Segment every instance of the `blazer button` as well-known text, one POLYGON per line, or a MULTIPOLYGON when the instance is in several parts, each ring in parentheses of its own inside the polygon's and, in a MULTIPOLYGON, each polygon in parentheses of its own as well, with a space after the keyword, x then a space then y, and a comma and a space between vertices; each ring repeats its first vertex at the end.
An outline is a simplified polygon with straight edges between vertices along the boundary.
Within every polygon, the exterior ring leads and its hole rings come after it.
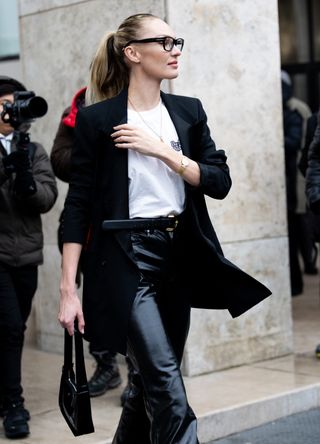
POLYGON ((101 263, 101 267, 102 265, 103 267, 107 265, 107 260, 103 260, 101 263))

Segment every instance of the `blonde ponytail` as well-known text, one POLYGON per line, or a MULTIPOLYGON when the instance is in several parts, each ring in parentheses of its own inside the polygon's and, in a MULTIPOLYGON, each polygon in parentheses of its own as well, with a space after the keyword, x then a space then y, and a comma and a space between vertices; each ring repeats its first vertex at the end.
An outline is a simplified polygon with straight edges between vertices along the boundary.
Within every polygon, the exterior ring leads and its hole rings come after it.
POLYGON ((116 33, 111 33, 107 32, 103 37, 100 42, 90 67, 90 75, 86 95, 86 105, 88 105, 110 98, 118 94, 124 87, 128 86, 128 69, 124 63, 122 53, 118 54, 117 55, 114 43, 116 33))

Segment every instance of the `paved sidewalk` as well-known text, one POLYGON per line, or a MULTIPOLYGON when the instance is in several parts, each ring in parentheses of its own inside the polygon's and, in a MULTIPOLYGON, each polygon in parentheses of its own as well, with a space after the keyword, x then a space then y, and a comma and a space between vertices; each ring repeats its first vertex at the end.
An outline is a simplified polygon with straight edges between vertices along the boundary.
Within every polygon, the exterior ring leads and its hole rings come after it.
POLYGON ((320 408, 318 408, 286 417, 266 424, 241 433, 235 434, 228 437, 210 442, 209 444, 319 444, 320 440, 320 408))

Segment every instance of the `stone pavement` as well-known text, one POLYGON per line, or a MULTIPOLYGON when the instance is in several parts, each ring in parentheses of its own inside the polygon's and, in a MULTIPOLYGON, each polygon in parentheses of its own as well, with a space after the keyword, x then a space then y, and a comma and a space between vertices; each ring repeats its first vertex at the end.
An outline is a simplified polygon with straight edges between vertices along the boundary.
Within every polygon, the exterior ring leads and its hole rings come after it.
POLYGON ((213 441, 209 444, 319 444, 320 440, 320 408, 312 409, 305 412, 295 414, 266 424, 225 438, 213 441))
MULTIPOLYGON (((252 439, 230 441, 231 435, 251 429, 293 414, 320 407, 320 361, 314 356, 314 349, 320 338, 319 276, 305 276, 306 286, 304 294, 293 299, 294 338, 295 346, 294 354, 199 376, 185 379, 185 383, 189 401, 199 419, 199 439, 202 444, 218 440, 217 444, 239 443, 244 444, 296 444, 292 430, 292 441, 252 439), (229 441, 218 441, 229 436, 229 441)), ((30 423, 31 434, 28 438, 14 441, 18 444, 110 444, 121 412, 120 401, 120 394, 126 382, 126 368, 123 361, 120 366, 123 379, 122 386, 110 391, 103 396, 92 399, 93 420, 95 425, 95 433, 75 438, 66 426, 58 407, 58 386, 61 372, 62 360, 61 355, 41 351, 26 346, 23 359, 23 370, 26 404, 32 415, 30 423)), ((91 359, 86 359, 88 377, 93 371, 93 363, 91 359)), ((0 427, 0 444, 11 442, 5 438, 2 427, 0 427)), ((308 443, 302 439, 301 444, 308 443)))

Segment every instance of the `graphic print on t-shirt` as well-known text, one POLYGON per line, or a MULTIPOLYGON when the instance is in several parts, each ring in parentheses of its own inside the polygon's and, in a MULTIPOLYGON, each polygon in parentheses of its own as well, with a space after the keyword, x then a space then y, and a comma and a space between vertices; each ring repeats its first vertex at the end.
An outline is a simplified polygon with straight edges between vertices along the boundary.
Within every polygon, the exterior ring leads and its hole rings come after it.
POLYGON ((174 140, 170 141, 170 144, 171 146, 174 150, 179 152, 180 150, 181 152, 181 146, 180 141, 172 141, 174 140))

